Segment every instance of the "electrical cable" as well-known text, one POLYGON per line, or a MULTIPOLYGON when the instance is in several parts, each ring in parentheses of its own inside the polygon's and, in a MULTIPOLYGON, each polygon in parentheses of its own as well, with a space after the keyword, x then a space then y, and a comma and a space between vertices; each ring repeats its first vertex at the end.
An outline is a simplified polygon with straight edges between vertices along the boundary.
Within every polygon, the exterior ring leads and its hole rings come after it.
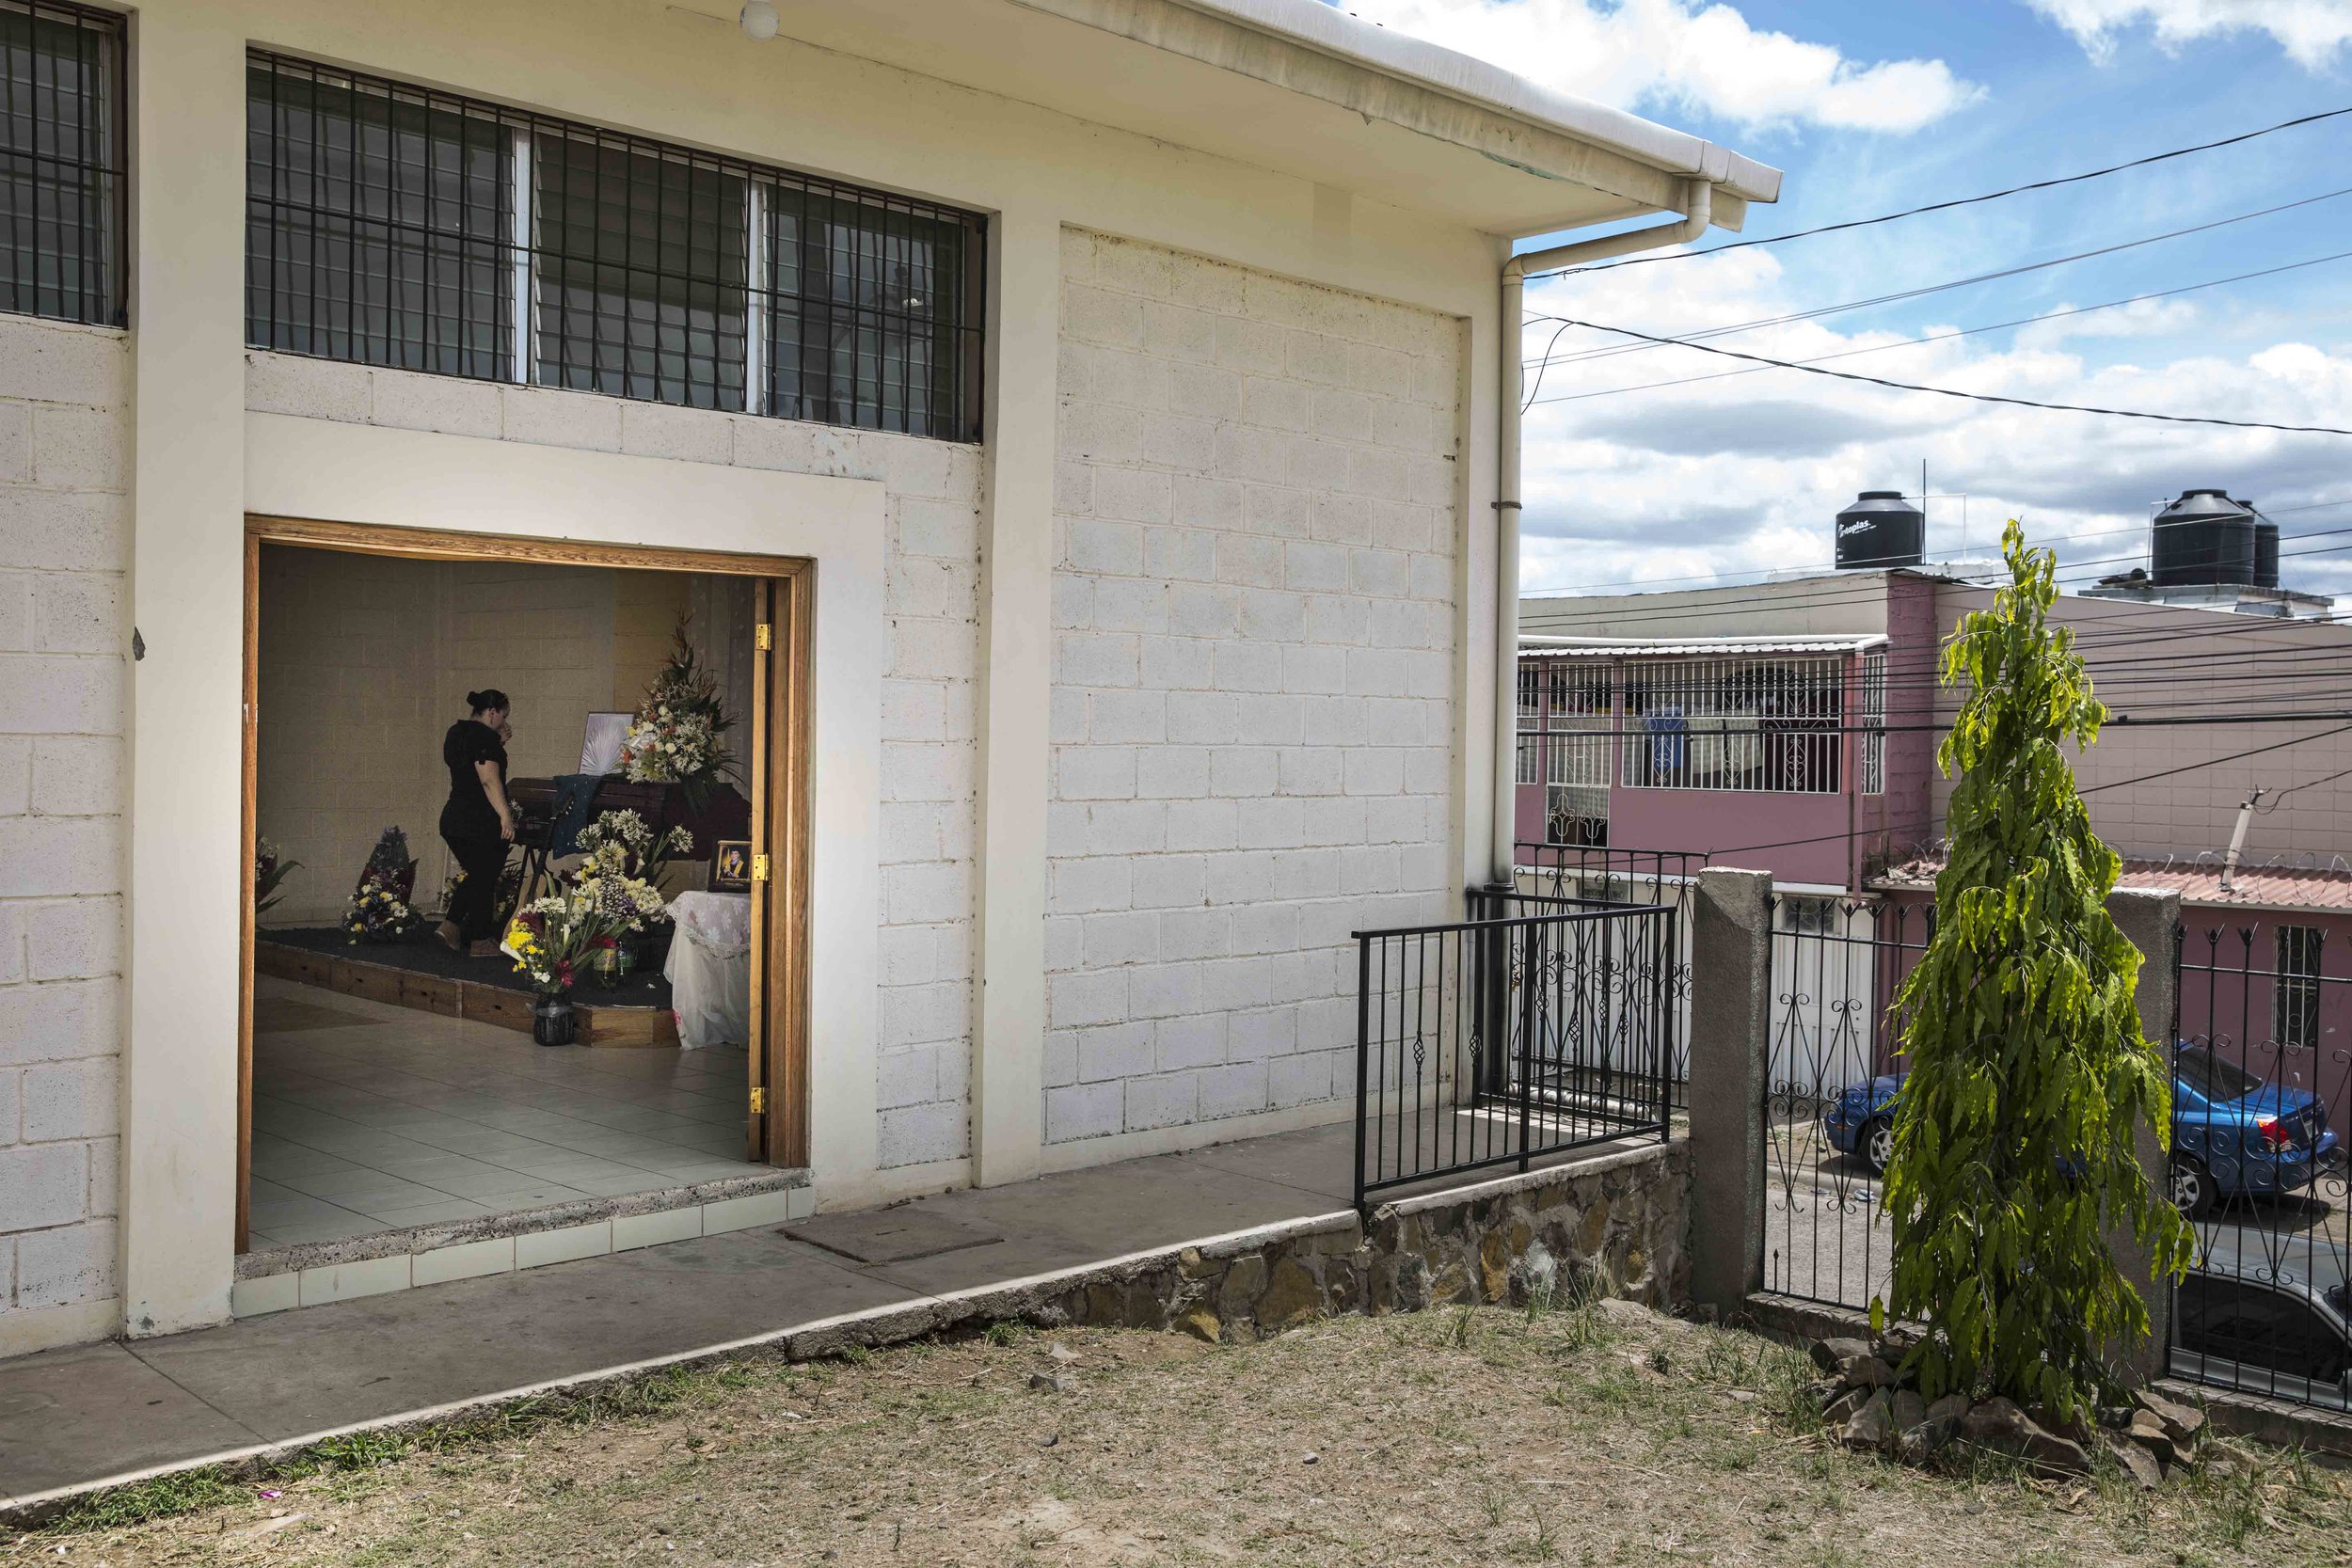
MULTIPOLYGON (((1793 610, 1872 603, 1883 599, 1883 585, 1867 581, 1848 584, 1834 579, 1820 584, 1818 592, 1776 595, 1764 602, 1706 608, 1639 606, 1565 612, 1522 607, 1520 621, 1523 634, 1611 636, 1607 629, 1580 633, 1576 628, 1586 626, 1613 628, 1659 621, 1686 622, 1793 610)), ((2159 642, 2180 636, 2268 632, 2336 623, 2280 618, 2239 617, 2235 624, 2197 628, 2189 632, 2167 633, 2142 627, 2125 631, 2101 632, 2095 623, 2144 620, 2146 610, 2181 608, 2134 604, 2124 600, 2101 600, 2120 607, 2112 612, 2080 614, 2074 618, 2078 641, 2097 642, 2117 639, 2159 642)), ((2338 545, 2306 550, 2281 551, 2281 561, 2344 553, 2352 545, 2338 545)), ((2351 529, 2320 531, 2294 537, 2299 540, 2352 532, 2351 529)), ((2090 566, 2141 559, 2135 554, 2094 561, 2090 566)), ((1567 604, 1604 595, 1581 595, 1553 602, 1567 604)))
MULTIPOLYGON (((1739 578, 1756 578, 1760 583, 1780 573, 1793 570, 1825 575, 1840 570, 1832 562, 1798 568, 1756 568, 1709 574, 1622 579, 1593 591, 1540 592, 1522 595, 1523 600, 1568 600, 1580 597, 1621 596, 1617 590, 1650 584, 1683 583, 1708 587, 1739 586, 1739 578)), ((2147 535, 2150 524, 2142 523, 2123 528, 2097 530, 2059 536, 2042 548, 2126 534, 2147 535)), ((2261 516, 2352 506, 2352 498, 2271 508, 2251 508, 2261 516)), ((2071 570, 2087 562, 2060 562, 2061 570, 2071 570)), ((2319 536, 2310 534, 2290 536, 2296 538, 2319 536)))
MULTIPOLYGON (((2087 307, 2079 307, 2022 318, 1808 357, 1790 363, 1806 365, 1931 344, 2013 327, 2029 325, 2172 296, 2352 258, 2352 249, 2291 264, 2170 289, 2147 293, 2087 307)), ((1530 400, 1529 406, 1597 398, 1761 373, 1767 367, 1761 366, 1581 392, 1556 394, 1530 400)))
POLYGON ((1844 231, 2084 182, 2204 151, 2211 150, 2350 114, 2352 106, 2307 115, 2220 139, 2169 150, 2084 172, 2021 184, 1967 198, 1953 198, 1867 218, 1848 220, 1779 235, 1756 237, 1697 249, 1643 256, 1532 274, 1531 278, 1562 276, 1715 254, 1724 251, 1768 245, 1827 233, 1844 231))
POLYGON ((2187 416, 2049 402, 1996 394, 1978 393, 1876 377, 1716 347, 1688 340, 1661 337, 1627 328, 1582 321, 1567 321, 1566 325, 1579 325, 1634 339, 1658 346, 1677 345, 1717 356, 1817 375, 1907 391, 1926 393, 1968 401, 2055 411, 2067 411, 2171 423, 2352 436, 2352 429, 2319 425, 2301 425, 2206 416, 2187 416))
MULTIPOLYGON (((1867 309, 2072 263, 2213 230, 2351 195, 2350 186, 2264 209, 2069 255, 1858 300, 1743 323, 1694 331, 1676 338, 1653 340, 1653 344, 1670 342, 1692 344, 1697 341, 1867 309)), ((1554 357, 1550 349, 1568 326, 1593 325, 1543 312, 1524 315, 1522 325, 1546 322, 1560 324, 1539 362, 1544 366, 1648 351, 1645 346, 1619 345, 1554 357)), ((1539 389, 1544 372, 1539 368, 1535 385, 1539 389)))
MULTIPOLYGON (((2143 775, 2081 787, 2077 794, 2086 795, 2153 782, 2203 768, 2221 765, 2352 732, 2352 722, 2338 727, 2242 752, 2143 775)), ((1706 851, 1708 858, 1841 840, 1853 835, 1843 832, 1775 842, 1734 847, 1706 851)), ((1933 820, 1891 826, 1875 826, 1863 831, 1871 833, 1904 833, 1937 827, 1933 820)))

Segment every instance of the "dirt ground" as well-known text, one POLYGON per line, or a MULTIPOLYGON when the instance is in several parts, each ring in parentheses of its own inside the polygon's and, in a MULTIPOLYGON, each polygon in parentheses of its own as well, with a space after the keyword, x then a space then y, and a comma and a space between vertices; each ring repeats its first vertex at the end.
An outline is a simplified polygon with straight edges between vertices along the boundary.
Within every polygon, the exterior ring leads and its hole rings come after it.
POLYGON ((1319 1324, 1260 1345, 1214 1348, 1170 1333, 1017 1330, 815 1365, 762 1364, 675 1376, 618 1399, 516 1414, 495 1426, 342 1445, 296 1474, 259 1482, 203 1476, 123 1495, 35 1534, 0 1538, 0 1561, 130 1565, 684 1564, 2352 1564, 2345 1503, 2352 1478, 2270 1449, 2238 1448, 2231 1470, 2141 1495, 2114 1476, 2069 1487, 2038 1483, 1984 1456, 1928 1475, 1829 1447, 1800 1389, 1811 1371, 1797 1354, 1748 1334, 1677 1323, 1611 1304, 1534 1313, 1461 1309, 1319 1324))

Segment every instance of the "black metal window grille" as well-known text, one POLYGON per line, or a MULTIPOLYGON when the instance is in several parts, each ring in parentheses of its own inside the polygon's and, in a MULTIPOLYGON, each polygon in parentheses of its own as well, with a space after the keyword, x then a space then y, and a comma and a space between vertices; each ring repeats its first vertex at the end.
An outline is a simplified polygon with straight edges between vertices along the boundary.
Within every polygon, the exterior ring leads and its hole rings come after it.
POLYGON ((495 118, 470 113, 445 95, 256 57, 248 76, 248 341, 252 346, 409 370, 503 380, 512 365, 511 249, 515 189, 508 132, 495 118))
POLYGON ((2318 1013, 2323 930, 2313 927, 2283 926, 2276 927, 2275 941, 2278 976, 2273 992, 2273 1040, 2280 1047, 2310 1051, 2318 1045, 2318 1013))
POLYGON ((973 214, 256 51, 251 124, 248 342, 257 347, 956 440, 977 440, 980 420, 985 220, 973 214))
POLYGON ((54 0, 0 0, 0 310, 70 321, 119 326, 124 322, 123 237, 127 229, 122 18, 54 0))

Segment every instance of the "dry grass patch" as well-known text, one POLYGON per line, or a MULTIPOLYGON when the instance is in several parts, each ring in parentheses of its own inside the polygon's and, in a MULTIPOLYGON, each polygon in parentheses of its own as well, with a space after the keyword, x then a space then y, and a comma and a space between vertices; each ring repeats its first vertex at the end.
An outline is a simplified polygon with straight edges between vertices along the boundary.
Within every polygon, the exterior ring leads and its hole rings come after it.
POLYGON ((1252 1347, 1211 1347, 1170 1334, 1012 1329, 817 1365, 761 1363, 673 1376, 638 1390, 323 1456, 266 1483, 195 1479, 98 1500, 74 1519, 0 1544, 0 1561, 195 1565, 689 1564, 2328 1564, 2352 1562, 2342 1528, 2348 1478, 2271 1450, 2237 1449, 2236 1472, 2141 1495, 2110 1474, 2089 1485, 2048 1487, 1988 1459, 1922 1475, 1827 1444, 1801 1392, 1812 1370, 1801 1356, 1752 1335, 1663 1320, 1614 1303, 1550 1311, 1459 1310, 1321 1324, 1252 1347), (1067 1373, 1074 1392, 1032 1389, 1039 1373, 1067 1373))

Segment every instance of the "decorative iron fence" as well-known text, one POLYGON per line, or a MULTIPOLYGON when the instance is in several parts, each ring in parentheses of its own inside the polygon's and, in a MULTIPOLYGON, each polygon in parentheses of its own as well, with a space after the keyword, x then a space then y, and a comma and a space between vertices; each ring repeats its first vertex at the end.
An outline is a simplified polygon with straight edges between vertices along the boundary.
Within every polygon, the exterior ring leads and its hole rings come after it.
POLYGON ((2286 915, 2239 926, 2197 925, 2181 929, 2177 963, 2179 1011, 2171 1035, 2173 1110, 2169 1178, 2172 1196, 2190 1220, 2197 1243, 2191 1271, 2173 1290, 2169 1363, 2174 1374, 2332 1410, 2352 1408, 2352 1317, 2345 1295, 2352 1251, 2342 1132, 2333 1126, 2352 1091, 2352 965, 2343 964, 2323 926, 2286 915))
POLYGON ((1674 1104, 1677 1113, 1688 1109, 1692 930, 1692 906, 1698 872, 1706 868, 1708 856, 1697 851, 1632 849, 1563 843, 1520 841, 1515 847, 1516 881, 1521 893, 1611 906, 1661 906, 1674 911, 1676 961, 1669 976, 1671 1017, 1669 1022, 1674 1104))
POLYGON ((1773 896, 1771 944, 1772 1013, 1762 1105, 1767 1213, 1760 1240, 1765 1290, 1826 1304, 1861 1307, 1884 1285, 1891 1259, 1890 1231, 1879 1209, 1880 1180, 1889 1150, 1902 1025, 1893 999, 1932 937, 1933 907, 1781 895, 1773 896))
POLYGON ((1669 1135, 1671 1116, 1670 994, 1679 952, 1676 913, 1665 907, 1607 905, 1499 889, 1471 891, 1463 923, 1356 933, 1359 964, 1355 1197, 1360 1209, 1372 1193, 1506 1164, 1525 1170, 1539 1157, 1638 1134, 1669 1135))

